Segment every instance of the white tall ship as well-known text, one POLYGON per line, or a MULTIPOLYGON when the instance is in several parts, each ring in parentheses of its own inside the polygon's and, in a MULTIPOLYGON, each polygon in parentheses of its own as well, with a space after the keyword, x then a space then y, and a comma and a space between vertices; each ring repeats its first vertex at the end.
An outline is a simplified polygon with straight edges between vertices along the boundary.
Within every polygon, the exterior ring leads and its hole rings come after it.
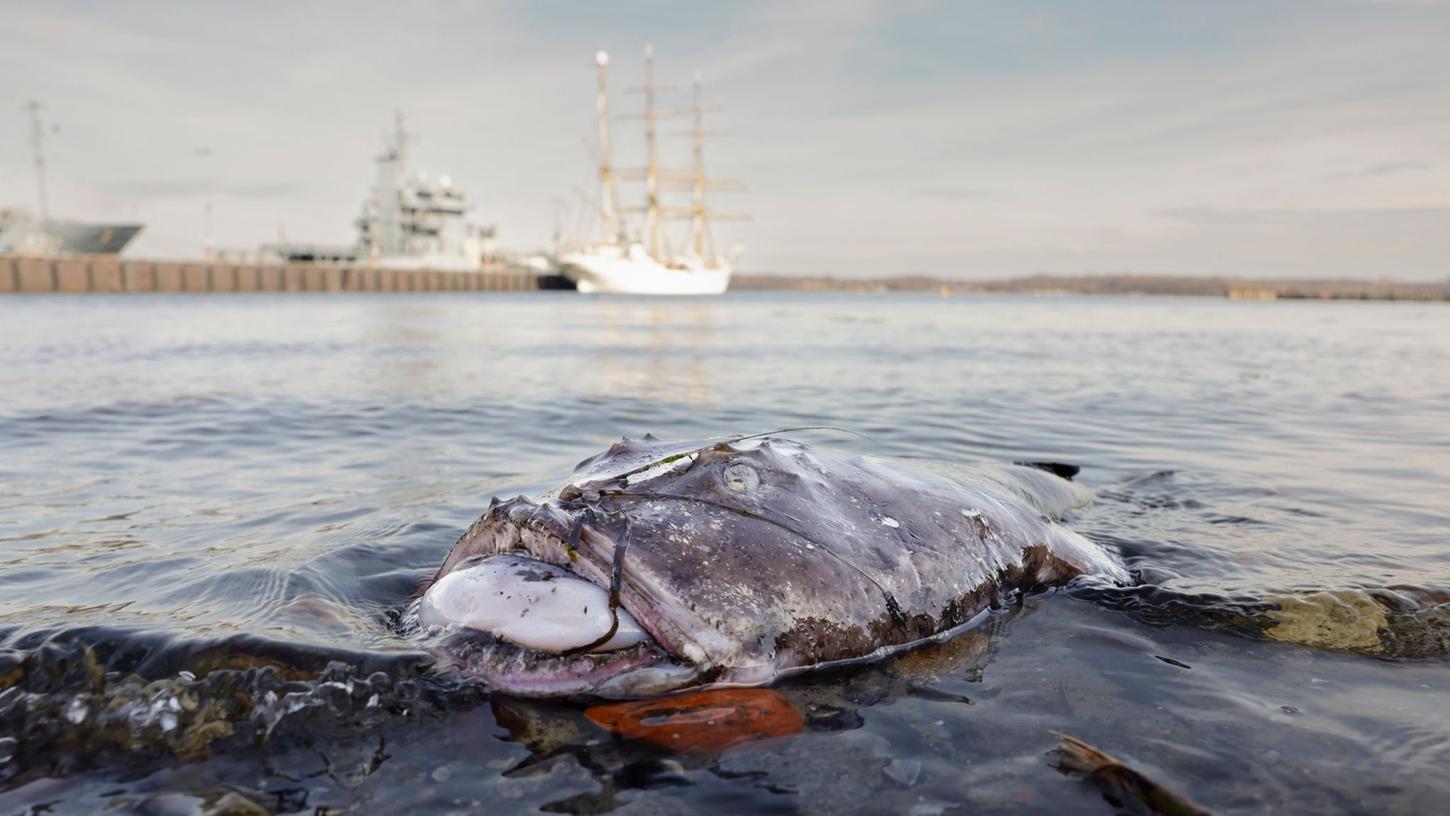
POLYGON ((709 295, 727 291, 737 251, 726 258, 715 251, 710 221, 736 217, 712 213, 705 205, 705 191, 727 186, 705 178, 703 151, 704 128, 700 78, 695 77, 693 105, 680 111, 658 112, 655 107, 655 93, 664 89, 654 84, 652 48, 645 47, 645 111, 641 117, 645 123, 646 165, 634 174, 645 186, 644 225, 633 235, 618 203, 618 179, 611 161, 607 82, 608 56, 603 50, 596 55, 600 152, 598 213, 602 236, 560 251, 558 261, 561 272, 583 293, 667 295, 709 295), (677 115, 692 115, 693 167, 686 173, 664 171, 657 163, 656 120, 677 115), (690 220, 690 232, 683 246, 672 248, 664 221, 682 217, 690 220), (663 187, 689 190, 692 200, 687 207, 667 207, 660 202, 663 187))

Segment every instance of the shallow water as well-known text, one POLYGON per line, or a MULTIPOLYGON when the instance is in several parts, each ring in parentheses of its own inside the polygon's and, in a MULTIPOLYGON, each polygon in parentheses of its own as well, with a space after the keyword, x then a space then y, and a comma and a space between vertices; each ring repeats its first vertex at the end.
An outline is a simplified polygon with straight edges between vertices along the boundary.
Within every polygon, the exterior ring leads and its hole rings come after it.
POLYGON ((1110 813, 1097 788, 1052 770, 1053 730, 1083 738, 1215 812, 1435 811, 1450 788, 1450 665, 1440 644, 1450 570, 1450 311, 1440 305, 1091 298, 750 295, 691 301, 602 300, 563 294, 5 298, 0 309, 0 723, 0 810, 205 812, 255 805, 267 811, 532 808, 556 812, 1041 810, 1110 813), (1409 657, 1281 642, 1174 607, 1134 610, 1069 592, 1032 598, 952 643, 871 667, 795 679, 779 688, 805 730, 716 752, 683 753, 609 736, 577 704, 510 701, 434 677, 424 656, 394 634, 393 619, 492 495, 534 494, 622 434, 685 438, 811 424, 841 425, 871 438, 814 434, 809 441, 834 450, 943 460, 1050 460, 1077 463, 1100 498, 1068 520, 1074 528, 1121 551, 1146 580, 1183 592, 1255 598, 1334 591, 1341 628, 1362 625, 1362 589, 1400 587, 1432 642, 1409 657))

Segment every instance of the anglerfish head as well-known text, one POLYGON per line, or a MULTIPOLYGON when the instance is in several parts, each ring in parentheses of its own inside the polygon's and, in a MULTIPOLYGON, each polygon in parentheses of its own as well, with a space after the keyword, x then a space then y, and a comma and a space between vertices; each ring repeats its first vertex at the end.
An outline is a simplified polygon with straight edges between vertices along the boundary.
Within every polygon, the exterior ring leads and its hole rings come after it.
POLYGON ((508 693, 529 696, 587 694, 608 697, 643 697, 698 685, 759 685, 790 669, 870 654, 885 630, 902 623, 895 602, 869 574, 884 554, 857 550, 845 559, 830 544, 882 530, 849 474, 829 473, 804 445, 778 439, 734 438, 723 441, 667 444, 649 438, 624 441, 579 465, 568 482, 541 499, 496 500, 460 539, 416 606, 421 629, 433 639, 445 665, 508 693))

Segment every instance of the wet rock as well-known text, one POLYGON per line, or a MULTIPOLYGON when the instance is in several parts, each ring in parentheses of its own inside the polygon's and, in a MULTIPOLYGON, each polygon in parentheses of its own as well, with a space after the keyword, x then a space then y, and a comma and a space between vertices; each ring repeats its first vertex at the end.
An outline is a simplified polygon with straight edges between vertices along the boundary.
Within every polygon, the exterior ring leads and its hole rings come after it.
POLYGON ((922 764, 919 760, 898 758, 891 761, 883 770, 885 776, 902 785, 909 787, 915 784, 921 773, 922 764))
POLYGON ((690 784, 683 765, 677 760, 667 758, 647 760, 631 763, 616 771, 614 775, 614 783, 621 788, 651 788, 667 786, 682 786, 690 784))
POLYGON ((255 800, 235 790, 221 790, 198 793, 180 792, 155 794, 133 803, 134 812, 146 816, 268 816, 272 811, 255 800))
POLYGON ((1278 623, 1265 631, 1270 638, 1321 648, 1373 652, 1379 651, 1381 647, 1379 632, 1388 625, 1385 609, 1366 592, 1348 590, 1339 592, 1321 592, 1305 595, 1271 596, 1268 600, 1279 607, 1266 613, 1278 623))
MULTIPOLYGON (((217 751, 270 742, 305 745, 321 735, 366 735, 397 714, 431 713, 476 703, 478 692, 447 683, 425 684, 412 679, 397 680, 378 671, 363 678, 348 664, 333 661, 313 680, 289 678, 274 666, 214 670, 204 673, 170 670, 160 679, 103 672, 90 648, 46 643, 11 668, 11 686, 0 692, 0 730, 10 742, 0 745, 0 773, 8 777, 33 768, 48 774, 65 774, 100 761, 107 753, 158 753, 186 761, 202 759, 217 751)), ((366 738, 358 744, 377 745, 366 738)))
POLYGON ((508 775, 500 779, 495 790, 498 797, 521 805, 527 802, 541 803, 564 800, 599 792, 602 788, 589 771, 580 765, 573 755, 564 755, 551 761, 532 766, 528 772, 508 775))
POLYGON ((381 767, 388 757, 383 740, 379 739, 371 742, 356 741, 335 746, 324 754, 328 770, 328 776, 339 785, 348 789, 356 788, 381 767))
POLYGON ((598 727, 587 721, 575 710, 551 704, 497 697, 491 701, 490 707, 496 722, 505 729, 513 740, 540 755, 549 755, 573 745, 588 743, 593 735, 603 733, 598 727))
POLYGON ((794 739, 768 749, 744 748, 725 753, 718 768, 729 776, 754 776, 756 785, 774 790, 794 792, 801 811, 811 813, 905 812, 914 799, 898 785, 885 783, 884 769, 894 759, 891 745, 885 737, 862 730, 854 730, 794 739))

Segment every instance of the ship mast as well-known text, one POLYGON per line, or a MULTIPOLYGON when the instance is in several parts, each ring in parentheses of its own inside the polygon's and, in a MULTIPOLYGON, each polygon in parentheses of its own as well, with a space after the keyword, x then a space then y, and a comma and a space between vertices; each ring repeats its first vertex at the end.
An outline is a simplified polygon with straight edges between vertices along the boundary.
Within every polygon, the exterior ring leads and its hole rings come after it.
POLYGON ((660 209, 659 204, 658 171, 656 159, 655 104, 655 95, 656 87, 653 80, 653 47, 646 44, 644 53, 645 69, 645 85, 643 89, 645 97, 646 151, 647 229, 649 254, 656 259, 662 258, 660 209))
POLYGON ((600 154, 600 212, 603 223, 603 231, 608 242, 613 243, 620 241, 622 235, 616 229, 617 216, 614 205, 614 175, 610 158, 611 154, 609 136, 607 78, 608 54, 602 50, 596 53, 597 79, 598 83, 597 98, 597 109, 599 124, 600 154))
POLYGON ((704 128, 703 121, 702 83, 700 73, 694 75, 693 92, 693 112, 694 116, 693 143, 694 172, 692 182, 691 241, 696 259, 705 259, 708 240, 705 207, 704 203, 705 183, 703 151, 704 128))
POLYGON ((45 132, 41 116, 44 105, 38 101, 32 100, 24 106, 31 116, 31 140, 34 156, 38 192, 39 214, 42 223, 48 222, 48 202, 45 175, 45 167, 43 145, 45 132))
MULTIPOLYGON (((660 92, 671 92, 678 89, 654 84, 653 47, 646 45, 644 52, 645 85, 626 89, 631 93, 642 93, 645 97, 645 109, 643 113, 626 115, 626 119, 642 119, 645 123, 645 166, 642 171, 646 192, 646 199, 643 211, 646 216, 645 230, 641 238, 649 255, 661 261, 668 255, 668 237, 665 233, 663 221, 667 213, 661 202, 661 181, 672 181, 672 174, 661 170, 658 161, 657 124, 660 119, 681 115, 687 111, 659 111, 656 106, 656 95, 660 92)), ((639 180, 639 168, 632 168, 627 171, 632 180, 639 180)))
POLYGON ((406 220, 404 210, 403 191, 407 181, 405 160, 407 139, 406 120, 403 112, 398 109, 395 113, 395 129, 392 144, 384 149, 377 159, 378 176, 374 192, 374 211, 368 218, 370 225, 367 233, 369 256, 391 255, 406 251, 406 220))
POLYGON ((707 266, 714 266, 717 261, 710 225, 711 221, 729 221, 748 220, 748 216, 715 212, 706 207, 705 197, 706 191, 739 191, 744 189, 737 181, 707 178, 705 173, 704 150, 705 136, 722 135, 727 132, 707 130, 704 125, 704 113, 723 110, 717 106, 706 106, 703 101, 702 79, 698 73, 694 77, 692 105, 678 112, 693 116, 692 128, 672 135, 691 137, 693 146, 693 166, 687 174, 667 175, 666 180, 689 189, 691 193, 690 206, 665 208, 666 214, 673 218, 689 217, 690 223, 690 249, 694 257, 707 266))

